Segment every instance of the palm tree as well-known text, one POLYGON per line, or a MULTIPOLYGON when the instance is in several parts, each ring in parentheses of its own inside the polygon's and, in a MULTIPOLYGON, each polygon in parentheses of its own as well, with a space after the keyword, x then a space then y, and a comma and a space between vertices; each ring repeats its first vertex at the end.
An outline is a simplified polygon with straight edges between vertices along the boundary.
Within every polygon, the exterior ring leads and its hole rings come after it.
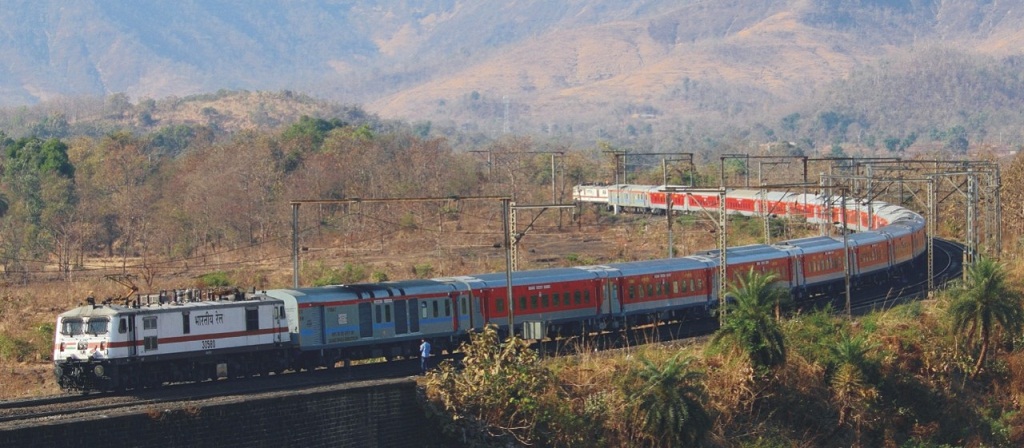
POLYGON ((867 357, 868 353, 875 347, 862 336, 851 337, 844 332, 836 345, 830 347, 833 367, 829 382, 836 403, 839 410, 839 423, 843 424, 850 420, 854 420, 859 431, 859 424, 869 409, 871 403, 877 396, 877 391, 870 381, 875 375, 874 362, 867 357))
POLYGON ((969 345, 973 343, 975 335, 980 334, 980 351, 971 378, 976 378, 984 364, 990 344, 991 333, 996 325, 1014 335, 1018 335, 1024 325, 1024 312, 1018 292, 1010 289, 1006 283, 1005 273, 1002 265, 991 259, 981 258, 970 267, 964 293, 957 298, 949 309, 955 332, 967 332, 967 341, 969 345))
POLYGON ((704 373, 691 369, 692 357, 681 358, 681 352, 667 361, 660 367, 645 358, 640 358, 640 366, 631 372, 640 380, 638 389, 628 392, 629 402, 637 415, 645 437, 656 445, 663 446, 695 446, 711 428, 713 422, 703 406, 705 391, 701 382, 704 373))
POLYGON ((752 269, 747 274, 738 275, 736 283, 729 285, 728 294, 733 300, 729 305, 729 312, 725 315, 721 327, 712 338, 711 347, 717 348, 727 345, 734 351, 746 354, 753 368, 763 373, 765 369, 784 364, 786 360, 786 353, 784 335, 772 312, 776 303, 784 300, 788 293, 783 289, 774 285, 775 274, 759 274, 752 269))

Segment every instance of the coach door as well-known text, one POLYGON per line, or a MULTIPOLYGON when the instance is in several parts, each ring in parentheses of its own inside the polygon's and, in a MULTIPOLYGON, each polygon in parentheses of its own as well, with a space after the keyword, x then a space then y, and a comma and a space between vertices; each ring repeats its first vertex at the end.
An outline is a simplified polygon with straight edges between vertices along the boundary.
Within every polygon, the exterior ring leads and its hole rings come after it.
POLYGON ((458 295, 457 312, 457 318, 458 320, 456 329, 460 330, 467 330, 472 328, 472 311, 470 295, 464 294, 458 295))
POLYGON ((368 302, 360 302, 358 307, 360 334, 360 338, 373 338, 372 305, 368 302))
POLYGON ((609 278, 603 279, 603 285, 601 309, 601 313, 604 314, 617 313, 621 311, 619 289, 619 282, 620 278, 617 272, 609 272, 609 278))
POLYGON ((128 356, 137 356, 137 347, 136 343, 137 339, 135 318, 137 317, 134 313, 122 318, 118 326, 124 326, 124 331, 118 331, 123 333, 127 333, 128 343, 128 356))
POLYGON ((420 328, 419 303, 418 299, 414 298, 407 301, 407 308, 409 323, 409 333, 417 333, 421 331, 420 328))
POLYGON ((324 344, 324 335, 323 330, 324 326, 323 317, 323 306, 313 306, 300 309, 300 334, 301 340, 303 346, 318 346, 324 344))
POLYGON ((395 334, 398 335, 409 333, 407 302, 406 300, 398 300, 394 302, 395 306, 395 334))

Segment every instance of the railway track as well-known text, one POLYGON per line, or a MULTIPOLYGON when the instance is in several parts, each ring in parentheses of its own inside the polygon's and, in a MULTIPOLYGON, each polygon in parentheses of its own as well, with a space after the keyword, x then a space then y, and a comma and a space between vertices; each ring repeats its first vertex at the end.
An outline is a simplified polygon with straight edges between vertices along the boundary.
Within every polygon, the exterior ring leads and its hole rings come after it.
MULTIPOLYGON (((209 381, 197 384, 181 384, 137 392, 132 395, 60 395, 13 401, 0 402, 0 430, 43 422, 64 421, 132 410, 159 410, 171 403, 178 403, 173 407, 184 407, 191 403, 200 403, 227 397, 308 389, 345 382, 356 384, 411 376, 418 372, 418 359, 363 364, 298 374, 272 375, 252 378, 242 381, 230 380, 209 381)), ((567 353, 581 349, 605 349, 660 341, 684 339, 711 334, 718 325, 715 319, 702 320, 635 329, 624 336, 610 333, 591 338, 581 344, 579 340, 546 342, 543 346, 546 353, 567 353)), ((916 275, 881 287, 862 288, 852 291, 851 312, 859 314, 890 307, 926 295, 928 281, 925 269, 915 270, 916 275)), ((948 241, 936 240, 935 270, 937 286, 960 277, 962 246, 948 241)), ((841 294, 823 301, 831 301, 837 310, 844 310, 846 298, 841 294)))

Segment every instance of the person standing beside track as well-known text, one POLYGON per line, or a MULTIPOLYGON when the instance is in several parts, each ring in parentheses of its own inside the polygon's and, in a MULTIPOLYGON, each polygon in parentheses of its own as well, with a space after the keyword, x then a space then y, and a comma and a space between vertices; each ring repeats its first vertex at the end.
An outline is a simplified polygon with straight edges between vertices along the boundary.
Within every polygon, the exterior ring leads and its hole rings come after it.
POLYGON ((430 357, 431 347, 430 343, 425 339, 421 339, 421 344, 419 348, 421 360, 421 374, 425 374, 427 370, 428 366, 428 358, 430 357))

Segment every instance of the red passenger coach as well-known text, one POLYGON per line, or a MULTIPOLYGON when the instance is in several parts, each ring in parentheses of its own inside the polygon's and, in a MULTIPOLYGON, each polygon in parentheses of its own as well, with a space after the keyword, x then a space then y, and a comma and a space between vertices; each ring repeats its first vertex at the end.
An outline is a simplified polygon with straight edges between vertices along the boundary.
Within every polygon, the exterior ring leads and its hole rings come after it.
POLYGON ((757 208, 762 201, 762 197, 759 191, 755 190, 734 190, 729 192, 726 198, 726 207, 730 212, 739 214, 745 216, 753 216, 757 214, 757 208))
MULTIPOLYGON (((726 275, 729 283, 734 285, 740 274, 745 274, 752 270, 757 273, 764 274, 773 274, 775 278, 775 284, 782 286, 789 290, 794 286, 794 278, 789 256, 786 252, 774 246, 761 244, 727 248, 727 264, 726 275)), ((715 250, 703 252, 700 254, 712 259, 719 259, 720 250, 715 250)))
POLYGON ((683 318, 687 316, 704 315, 716 296, 716 291, 714 261, 703 257, 687 257, 683 258, 612 264, 608 265, 609 271, 616 271, 622 275, 618 281, 621 299, 620 309, 614 311, 627 319, 627 324, 647 323, 656 318, 663 320, 683 318))

